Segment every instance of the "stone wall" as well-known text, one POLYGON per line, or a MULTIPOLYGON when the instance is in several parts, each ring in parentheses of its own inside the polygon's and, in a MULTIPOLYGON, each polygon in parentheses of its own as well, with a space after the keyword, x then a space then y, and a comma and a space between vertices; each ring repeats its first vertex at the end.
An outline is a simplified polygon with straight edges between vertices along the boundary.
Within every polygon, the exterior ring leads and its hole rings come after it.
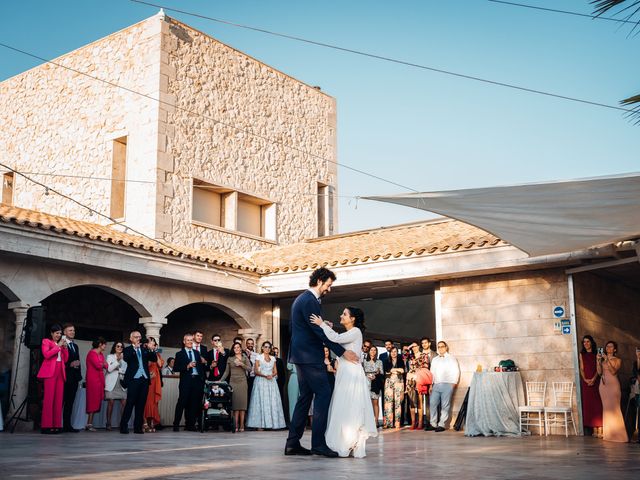
MULTIPOLYGON (((158 108, 157 102, 89 77, 93 76, 153 97, 159 89, 160 21, 156 16, 144 21, 53 60, 67 69, 51 64, 44 64, 0 83, 0 161, 29 174, 39 181, 108 215, 110 211, 112 148, 114 138, 128 136, 126 176, 128 180, 138 180, 149 183, 126 183, 126 223, 152 236, 155 232, 155 197, 158 108)), ((14 204, 18 206, 100 223, 109 223, 105 219, 90 215, 86 209, 31 183, 18 176, 15 182, 14 204)))
MULTIPOLYGON (((309 154, 336 161, 336 108, 334 99, 202 33, 176 21, 167 19, 162 28, 161 95, 177 107, 162 105, 160 112, 160 130, 159 177, 165 177, 167 181, 158 197, 158 219, 164 219, 163 233, 166 240, 198 248, 209 247, 240 251, 247 251, 268 247, 272 244, 253 237, 195 225, 191 221, 191 182, 193 178, 277 202, 277 242, 283 244, 297 242, 317 235, 316 193, 318 181, 337 187, 337 166, 309 154)), ((337 201, 333 209, 337 216, 337 201)))
POLYGON ((457 414, 478 364, 484 369, 495 367, 502 359, 512 359, 520 369, 524 381, 547 381, 547 405, 552 403, 551 381, 575 381, 574 354, 571 335, 557 334, 554 329, 553 306, 564 305, 568 309, 568 292, 566 276, 562 270, 545 270, 534 272, 522 272, 443 281, 441 285, 442 301, 442 338, 449 344, 451 354, 458 359, 461 370, 461 381, 454 397, 453 412, 457 414))
POLYGON ((576 312, 579 341, 585 335, 592 335, 598 346, 604 347, 607 341, 612 340, 618 343, 618 355, 623 362, 619 376, 623 389, 623 398, 626 394, 625 390, 629 383, 635 357, 635 349, 640 347, 640 296, 637 291, 621 282, 602 277, 592 273, 586 273, 574 274, 574 285, 576 301, 576 312))

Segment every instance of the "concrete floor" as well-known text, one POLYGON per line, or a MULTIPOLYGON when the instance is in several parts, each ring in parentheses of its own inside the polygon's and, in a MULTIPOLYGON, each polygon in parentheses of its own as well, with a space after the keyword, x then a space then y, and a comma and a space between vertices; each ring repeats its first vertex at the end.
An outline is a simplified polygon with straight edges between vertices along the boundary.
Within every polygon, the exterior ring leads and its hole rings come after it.
MULTIPOLYGON (((121 480, 150 478, 157 479, 279 479, 328 480, 366 478, 501 479, 637 478, 640 471, 640 444, 615 444, 591 438, 563 436, 511 438, 468 438, 457 432, 386 431, 367 445, 367 459, 329 459, 318 457, 285 457, 282 452, 287 432, 247 432, 236 434, 217 432, 201 433, 164 431, 153 434, 123 436, 117 432, 84 432, 52 436, 28 433, 0 434, 0 479, 22 478, 121 480)), ((311 434, 307 432, 302 444, 308 445, 311 434)))

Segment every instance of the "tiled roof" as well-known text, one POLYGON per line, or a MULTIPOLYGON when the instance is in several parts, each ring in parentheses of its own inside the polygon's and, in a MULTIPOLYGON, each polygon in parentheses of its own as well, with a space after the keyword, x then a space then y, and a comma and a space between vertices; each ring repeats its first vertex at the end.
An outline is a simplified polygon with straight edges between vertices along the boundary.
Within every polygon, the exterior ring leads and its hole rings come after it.
POLYGON ((386 261, 394 259, 441 254, 489 248, 507 244, 493 235, 463 222, 448 219, 390 227, 314 239, 303 242, 240 255, 216 250, 198 250, 162 243, 140 236, 123 232, 111 227, 11 206, 0 203, 0 222, 11 223, 100 242, 167 255, 260 274, 309 270, 322 266, 331 267, 386 261))
POLYGON ((456 220, 444 219, 435 221, 389 227, 311 240, 301 243, 273 248, 248 254, 247 257, 262 268, 265 273, 270 273, 314 269, 321 266, 332 267, 418 256, 432 255, 494 247, 507 244, 499 238, 478 228, 456 220))
POLYGON ((248 259, 229 253, 211 250, 206 251, 174 246, 163 241, 162 243, 137 235, 122 232, 112 227, 58 216, 37 211, 15 207, 0 203, 0 222, 16 224, 87 239, 98 242, 102 242, 177 257, 181 257, 214 265, 247 271, 257 272, 257 268, 248 259))

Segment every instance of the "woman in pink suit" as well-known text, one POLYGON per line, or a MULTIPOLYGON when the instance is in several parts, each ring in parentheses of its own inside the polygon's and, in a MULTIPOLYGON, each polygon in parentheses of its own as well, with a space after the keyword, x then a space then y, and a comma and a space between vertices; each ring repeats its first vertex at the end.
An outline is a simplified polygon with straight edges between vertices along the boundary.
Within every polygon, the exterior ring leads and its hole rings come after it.
POLYGON ((62 411, 64 384, 66 378, 65 369, 65 363, 68 359, 68 353, 66 340, 62 338, 62 326, 55 324, 50 327, 50 339, 45 338, 42 342, 42 353, 44 358, 37 377, 44 380, 44 396, 41 421, 41 433, 46 434, 56 434, 62 432, 62 411))
POLYGON ((93 417, 95 412, 100 412, 104 398, 105 383, 104 370, 108 368, 105 358, 103 354, 106 346, 106 340, 101 337, 92 342, 92 350, 89 351, 86 358, 86 411, 88 415, 87 424, 84 429, 92 432, 96 430, 93 426, 93 417))

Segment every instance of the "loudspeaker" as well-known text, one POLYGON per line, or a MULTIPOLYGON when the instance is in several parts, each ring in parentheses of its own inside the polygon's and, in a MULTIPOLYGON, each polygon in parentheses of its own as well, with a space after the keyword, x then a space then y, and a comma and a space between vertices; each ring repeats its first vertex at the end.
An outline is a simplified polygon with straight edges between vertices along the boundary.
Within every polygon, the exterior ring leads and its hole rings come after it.
POLYGON ((30 307, 27 313, 27 317, 25 323, 24 345, 30 348, 36 348, 41 346, 42 341, 45 336, 46 329, 45 318, 46 318, 44 306, 30 307))

